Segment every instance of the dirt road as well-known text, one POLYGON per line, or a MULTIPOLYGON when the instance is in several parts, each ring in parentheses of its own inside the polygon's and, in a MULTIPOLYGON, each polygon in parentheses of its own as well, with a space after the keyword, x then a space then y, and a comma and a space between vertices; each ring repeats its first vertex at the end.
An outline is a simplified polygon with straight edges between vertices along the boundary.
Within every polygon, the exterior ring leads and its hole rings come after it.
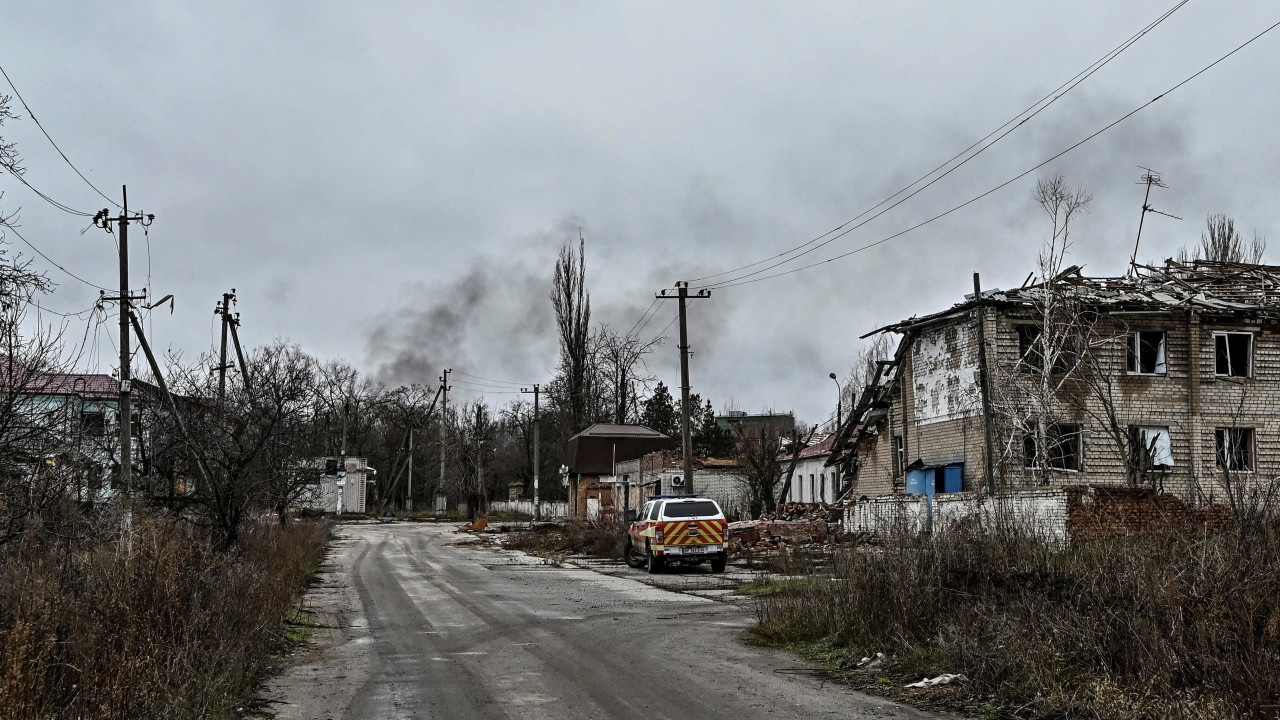
POLYGON ((755 621, 748 611, 729 604, 655 588, 626 577, 609 576, 581 568, 557 568, 520 553, 473 546, 450 525, 343 525, 322 585, 309 594, 306 604, 318 614, 313 648, 263 690, 268 707, 280 720, 432 718, 626 718, 696 720, 703 718, 939 718, 845 690, 792 670, 803 664, 788 654, 744 646, 737 638, 755 621))

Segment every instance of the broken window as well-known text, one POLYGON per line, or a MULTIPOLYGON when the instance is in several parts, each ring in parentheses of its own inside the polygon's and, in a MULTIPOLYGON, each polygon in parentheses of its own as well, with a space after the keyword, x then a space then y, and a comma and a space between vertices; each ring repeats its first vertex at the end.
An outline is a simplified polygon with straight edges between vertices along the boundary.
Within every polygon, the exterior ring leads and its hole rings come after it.
POLYGON ((1138 331, 1130 334, 1128 352, 1128 369, 1129 373, 1146 374, 1157 374, 1162 375, 1166 373, 1166 333, 1162 331, 1138 331))
POLYGON ((893 435, 894 447, 894 476, 899 477, 903 475, 905 466, 905 449, 904 440, 901 435, 893 435))
POLYGON ((86 437, 103 437, 106 433, 106 416, 104 412, 100 411, 84 411, 80 413, 82 435, 86 437))
POLYGON ((1214 334, 1215 342, 1216 374, 1220 376, 1241 377, 1249 377, 1251 372, 1251 359, 1253 334, 1246 332, 1226 332, 1214 334))
MULTIPOLYGON (((1079 425, 1067 424, 1051 424, 1046 427, 1044 456, 1043 460, 1050 469, 1079 471, 1081 467, 1081 430, 1079 425)), ((1035 433, 1024 436, 1024 462, 1026 468, 1038 468, 1041 460, 1037 451, 1037 439, 1035 433)))
POLYGON ((1018 325, 1015 329, 1018 337, 1019 355, 1020 360, 1019 367, 1026 372, 1039 371, 1043 365, 1043 349, 1041 341, 1042 329, 1039 325, 1018 325))
POLYGON ((1252 471, 1254 456, 1254 428, 1218 428, 1215 432, 1217 462, 1218 466, 1229 471, 1252 471))
POLYGON ((1168 426, 1130 426, 1130 450, 1136 467, 1144 471, 1156 468, 1174 466, 1171 445, 1171 436, 1168 426))

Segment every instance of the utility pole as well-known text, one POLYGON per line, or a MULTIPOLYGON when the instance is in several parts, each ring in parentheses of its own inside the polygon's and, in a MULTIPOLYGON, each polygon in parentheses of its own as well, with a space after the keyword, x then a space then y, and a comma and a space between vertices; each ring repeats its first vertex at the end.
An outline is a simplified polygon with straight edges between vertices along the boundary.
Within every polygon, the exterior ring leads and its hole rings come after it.
POLYGON ((128 224, 134 221, 146 227, 154 221, 154 215, 138 213, 131 215, 127 207, 127 186, 122 186, 122 212, 113 218, 105 208, 96 214, 93 219, 94 225, 109 232, 113 223, 118 227, 119 269, 120 295, 114 299, 103 296, 102 300, 115 300, 119 302, 120 354, 119 398, 120 427, 119 432, 120 460, 120 480, 127 496, 131 495, 132 477, 131 349, 129 312, 131 300, 145 299, 145 294, 134 296, 130 294, 128 256, 128 224))
POLYGON ((695 494, 692 461, 691 417, 689 369, 688 365, 690 348, 687 337, 686 304, 688 299, 710 298, 710 289, 700 289, 696 295, 688 295, 688 282, 680 281, 676 283, 677 295, 668 295, 665 288, 655 297, 659 299, 679 299, 679 349, 681 353, 681 393, 683 470, 686 493, 695 494))
POLYGON ((534 397, 533 438, 533 491, 534 521, 540 520, 539 483, 540 455, 540 417, 539 406, 540 384, 534 384, 532 391, 521 387, 521 393, 532 393, 534 397))
POLYGON ((441 405, 442 410, 439 425, 440 464, 439 483, 437 493, 442 492, 445 486, 446 425, 448 417, 447 406, 447 393, 451 389, 448 385, 448 379, 451 369, 445 369, 440 379, 441 405))
POLYGON ((1149 204, 1150 191, 1153 186, 1164 188, 1168 187, 1157 172, 1148 168, 1138 166, 1145 171, 1137 184, 1146 184, 1146 189, 1140 217, 1140 222, 1134 250, 1131 260, 1131 269, 1136 270, 1136 259, 1140 242, 1145 216, 1149 211, 1178 220, 1182 218, 1152 208, 1149 204))
POLYGON ((408 487, 406 501, 406 512, 412 512, 413 508, 413 500, 412 496, 413 484, 413 444, 414 426, 412 421, 409 426, 408 443, 408 487))
MULTIPOLYGON (((238 336, 238 328, 241 324, 240 317, 240 313, 236 312, 233 316, 226 320, 226 324, 230 330, 236 353, 237 360, 240 368, 246 391, 251 391, 252 385, 248 366, 245 360, 240 340, 238 336)), ((235 294, 236 290, 232 287, 231 294, 231 300, 234 305, 237 302, 235 294)))
MULTIPOLYGON (((227 363, 227 351, 228 327, 232 321, 230 310, 231 304, 236 301, 234 287, 230 293, 224 293, 221 300, 215 307, 214 314, 220 316, 221 326, 220 358, 219 364, 215 369, 219 372, 218 408, 222 407, 225 399, 226 377, 226 370, 230 367, 227 363)), ((236 348, 239 355, 239 344, 237 340, 236 348)), ((243 367, 243 360, 241 356, 241 364, 243 367)))
POLYGON ((994 496, 996 492, 994 476, 993 418, 989 392, 989 374, 986 350, 985 323, 985 315, 979 273, 975 272, 973 276, 975 307, 978 323, 978 348, 979 380, 983 417, 983 427, 985 458, 984 471, 985 481, 989 494, 994 496))

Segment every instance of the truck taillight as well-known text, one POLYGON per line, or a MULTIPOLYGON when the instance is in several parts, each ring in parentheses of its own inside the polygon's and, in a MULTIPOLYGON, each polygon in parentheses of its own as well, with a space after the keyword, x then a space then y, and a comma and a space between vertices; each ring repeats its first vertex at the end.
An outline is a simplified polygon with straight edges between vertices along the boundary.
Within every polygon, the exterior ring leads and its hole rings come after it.
POLYGON ((655 530, 655 537, 656 543, 660 545, 664 544, 664 531, 662 526, 658 526, 655 530))

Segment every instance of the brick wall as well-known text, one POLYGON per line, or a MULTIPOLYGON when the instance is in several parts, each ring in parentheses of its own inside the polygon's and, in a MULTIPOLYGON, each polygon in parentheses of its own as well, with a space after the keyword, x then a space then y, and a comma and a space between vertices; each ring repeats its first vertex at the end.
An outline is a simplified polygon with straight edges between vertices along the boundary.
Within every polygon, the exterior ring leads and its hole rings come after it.
MULTIPOLYGON (((1129 425, 1168 427, 1173 466, 1142 479, 1144 487, 1178 496, 1195 507, 1224 502, 1226 483, 1216 461, 1215 428, 1253 428, 1254 470, 1231 475, 1234 485, 1258 485, 1280 476, 1280 366, 1280 334, 1276 325, 1184 312, 1105 315, 1096 324, 1094 355, 1101 372, 1095 381, 1064 383, 1050 412, 1050 420, 1079 425, 1082 430, 1080 471, 1054 470, 1044 479, 1024 467, 1021 434, 1008 423, 1007 409, 1033 407, 1026 393, 1035 388, 1031 376, 1018 376, 1018 326, 1036 322, 1035 311, 1025 307, 986 310, 989 380, 995 412, 996 479, 1002 489, 1011 490, 1088 485, 1127 487, 1126 460, 1129 425), (1252 373, 1248 378, 1224 378, 1215 375, 1214 331, 1248 332, 1253 334, 1252 373), (1127 334, 1137 330, 1160 330, 1166 336, 1166 372, 1161 375, 1130 374, 1127 365, 1127 334), (1114 409, 1118 433, 1109 428, 1109 406, 1114 409)), ((873 497, 905 491, 904 477, 895 465, 894 435, 904 438, 906 465, 918 460, 928 465, 964 462, 964 490, 977 490, 983 482, 985 448, 980 404, 964 386, 962 373, 950 372, 949 387, 937 380, 940 366, 936 353, 927 355, 931 380, 918 381, 915 375, 922 354, 908 351, 903 357, 897 393, 872 442, 863 444, 853 493, 873 497), (919 401, 917 393, 955 392, 947 403, 919 401), (939 415, 936 408, 945 407, 950 412, 939 415)), ((942 328, 931 328, 931 347, 937 350, 939 338, 951 341, 957 368, 964 369, 975 350, 977 319, 972 313, 949 322, 965 331, 948 333, 942 328)))

